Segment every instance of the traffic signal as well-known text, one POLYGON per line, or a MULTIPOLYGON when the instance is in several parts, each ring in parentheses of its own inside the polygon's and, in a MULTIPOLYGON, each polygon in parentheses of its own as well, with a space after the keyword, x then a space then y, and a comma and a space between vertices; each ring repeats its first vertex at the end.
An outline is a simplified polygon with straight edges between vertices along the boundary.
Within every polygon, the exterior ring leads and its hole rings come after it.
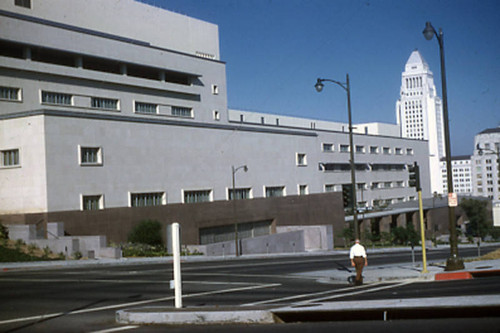
POLYGON ((352 184, 345 184, 341 186, 343 187, 342 188, 343 204, 344 208, 348 207, 352 207, 352 192, 353 194, 352 188, 352 184))
POLYGON ((411 187, 415 187, 417 191, 421 191, 420 180, 419 167, 416 161, 413 165, 408 166, 409 176, 409 186, 411 187))

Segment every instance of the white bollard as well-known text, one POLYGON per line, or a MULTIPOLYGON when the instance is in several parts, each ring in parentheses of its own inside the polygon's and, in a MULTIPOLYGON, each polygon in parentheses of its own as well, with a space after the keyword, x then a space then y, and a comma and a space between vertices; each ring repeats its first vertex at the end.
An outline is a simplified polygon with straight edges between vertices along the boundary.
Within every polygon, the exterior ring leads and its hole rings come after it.
POLYGON ((172 238, 173 260, 174 287, 175 299, 175 308, 182 308, 182 283, 181 278, 180 255, 180 232, 178 223, 172 223, 172 238))

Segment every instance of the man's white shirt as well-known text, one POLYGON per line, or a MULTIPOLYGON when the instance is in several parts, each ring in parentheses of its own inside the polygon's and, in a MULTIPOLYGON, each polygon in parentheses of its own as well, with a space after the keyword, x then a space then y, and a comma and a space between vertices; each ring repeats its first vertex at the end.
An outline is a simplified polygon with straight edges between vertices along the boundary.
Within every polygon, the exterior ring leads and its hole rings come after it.
POLYGON ((358 244, 356 244, 352 246, 350 250, 350 259, 354 259, 352 258, 357 257, 361 256, 365 258, 366 258, 366 253, 365 249, 362 245, 358 244))

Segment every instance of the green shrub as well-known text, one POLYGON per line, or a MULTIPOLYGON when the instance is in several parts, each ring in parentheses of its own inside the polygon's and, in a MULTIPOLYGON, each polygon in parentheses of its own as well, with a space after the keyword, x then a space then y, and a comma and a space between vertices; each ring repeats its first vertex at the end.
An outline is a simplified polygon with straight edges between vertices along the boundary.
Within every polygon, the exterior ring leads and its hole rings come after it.
POLYGON ((26 244, 22 239, 17 239, 15 242, 15 249, 18 251, 20 251, 22 247, 26 244))
POLYGON ((9 238, 8 231, 7 227, 0 223, 0 240, 7 240, 9 238))
POLYGON ((121 246, 122 252, 123 257, 150 257, 167 256, 169 255, 163 245, 158 245, 154 246, 146 244, 140 243, 141 244, 133 243, 135 244, 129 243, 121 246))
POLYGON ((163 245, 161 234, 161 226, 160 222, 153 220, 144 220, 132 229, 128 236, 128 242, 138 244, 145 244, 153 246, 159 246, 163 245))
POLYGON ((39 249, 38 248, 36 244, 29 244, 27 247, 29 256, 30 255, 34 255, 35 250, 39 249))

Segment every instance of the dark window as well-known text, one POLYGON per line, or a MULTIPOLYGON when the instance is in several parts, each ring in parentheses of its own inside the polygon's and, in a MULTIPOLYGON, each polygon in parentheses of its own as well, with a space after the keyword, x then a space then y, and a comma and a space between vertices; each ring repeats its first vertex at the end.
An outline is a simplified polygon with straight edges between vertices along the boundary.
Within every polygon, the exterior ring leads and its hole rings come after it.
POLYGON ((0 56, 3 56, 17 58, 23 59, 24 58, 23 53, 23 47, 21 44, 9 42, 7 41, 0 41, 0 56))
POLYGON ((31 60, 35 61, 54 64, 66 66, 75 66, 75 58, 72 54, 65 52, 57 51, 45 48, 31 48, 31 60))
POLYGON ((14 2, 16 6, 18 6, 27 8, 31 9, 31 0, 15 0, 15 2, 14 2))

